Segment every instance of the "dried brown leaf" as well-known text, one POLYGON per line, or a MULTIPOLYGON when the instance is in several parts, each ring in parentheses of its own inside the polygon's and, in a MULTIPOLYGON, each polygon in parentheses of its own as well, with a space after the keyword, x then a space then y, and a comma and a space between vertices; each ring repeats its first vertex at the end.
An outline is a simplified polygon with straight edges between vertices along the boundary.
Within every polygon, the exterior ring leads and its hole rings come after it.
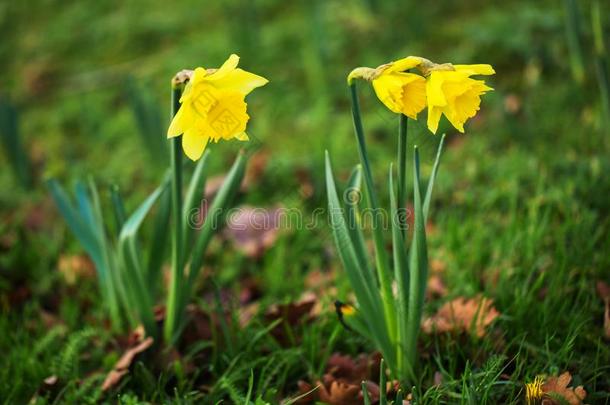
POLYGON ((152 346, 154 341, 152 337, 148 337, 135 346, 129 348, 121 357, 106 377, 102 386, 102 391, 106 391, 118 384, 124 375, 128 373, 130 367, 137 355, 145 351, 152 346))
POLYGON ((472 330, 479 337, 485 336, 486 327, 489 325, 499 316, 499 312, 494 308, 492 300, 483 297, 468 299, 463 297, 459 297, 446 303, 439 309, 435 315, 424 320, 422 327, 426 333, 441 332, 468 332, 472 330))
MULTIPOLYGON (((303 381, 298 381, 299 391, 301 395, 307 394, 297 403, 310 403, 318 401, 331 405, 363 404, 363 399, 361 383, 365 382, 369 396, 374 404, 380 398, 380 387, 374 381, 379 381, 379 372, 381 357, 378 352, 371 355, 362 354, 355 358, 335 353, 328 360, 326 371, 322 378, 313 385, 303 381)), ((396 389, 395 384, 388 382, 387 392, 396 389)))
POLYGON ((560 396, 571 405, 578 405, 583 404, 583 400, 585 399, 587 394, 582 385, 574 388, 568 386, 572 378, 571 374, 567 371, 557 377, 548 377, 542 387, 542 390, 545 395, 542 402, 543 405, 561 405, 561 403, 553 398, 553 396, 560 396))

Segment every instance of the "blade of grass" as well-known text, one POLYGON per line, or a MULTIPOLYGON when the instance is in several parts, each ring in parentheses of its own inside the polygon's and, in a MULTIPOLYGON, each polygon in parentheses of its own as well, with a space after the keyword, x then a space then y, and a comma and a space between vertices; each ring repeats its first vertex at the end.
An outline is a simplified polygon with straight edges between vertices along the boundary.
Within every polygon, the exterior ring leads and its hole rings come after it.
POLYGON ((594 47, 596 71, 602 107, 606 128, 610 128, 610 81, 608 77, 608 60, 604 40, 604 29, 601 8, 598 0, 594 0, 591 6, 592 29, 594 41, 594 47))
POLYGON ((380 396, 378 405, 387 405, 386 381, 386 375, 385 360, 382 358, 380 362, 380 381, 379 385, 380 389, 380 396))
POLYGON ((368 391, 367 386, 365 381, 363 381, 361 382, 361 386, 363 397, 364 405, 371 405, 371 400, 368 391))
POLYGON ((580 19, 580 13, 578 8, 578 4, 576 0, 564 0, 564 7, 567 39, 571 69, 574 80, 579 84, 583 82, 585 71, 581 46, 580 19))

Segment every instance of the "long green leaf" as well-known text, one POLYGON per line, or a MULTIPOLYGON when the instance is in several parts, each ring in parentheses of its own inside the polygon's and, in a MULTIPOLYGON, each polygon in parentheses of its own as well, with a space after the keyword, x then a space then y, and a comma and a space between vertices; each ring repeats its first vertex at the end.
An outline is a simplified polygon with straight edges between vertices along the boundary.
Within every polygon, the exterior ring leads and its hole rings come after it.
POLYGON ((362 230, 362 224, 359 216, 358 207, 359 200, 362 192, 361 185, 362 170, 360 164, 353 169, 349 179, 348 179, 346 191, 344 193, 344 198, 347 209, 347 227, 351 237, 355 252, 358 258, 361 267, 366 270, 365 275, 367 279, 367 284, 373 286, 378 285, 374 275, 367 256, 367 251, 362 230))
POLYGON ((52 196, 61 214, 71 230, 87 252, 96 263, 100 261, 101 253, 90 224, 85 223, 80 212, 72 203, 68 195, 55 179, 48 179, 47 184, 52 196))
POLYGON ((225 215, 232 200, 238 191, 244 176, 247 159, 244 153, 240 152, 229 172, 224 182, 218 191, 214 200, 209 208, 203 225, 194 245, 191 261, 188 286, 193 284, 200 270, 205 252, 211 238, 218 229, 222 218, 225 215))
POLYGON ((26 189, 32 186, 31 162, 29 157, 21 142, 19 113, 18 109, 11 101, 0 96, 0 140, 4 146, 7 158, 12 168, 22 187, 26 189))
POLYGON ((155 162, 161 165, 167 162, 165 150, 166 141, 164 135, 164 124, 162 115, 159 107, 147 91, 140 85, 136 81, 133 77, 128 77, 123 86, 127 102, 133 113, 142 142, 151 155, 155 162))
POLYGON ((152 335, 156 335, 156 330, 153 315, 153 300, 150 294, 150 287, 144 273, 144 266, 142 262, 142 256, 137 248, 136 239, 137 233, 146 216, 154 204, 163 192, 167 186, 166 180, 161 185, 154 190, 149 196, 126 221, 121 231, 119 241, 119 246, 120 258, 122 261, 128 281, 128 289, 130 296, 130 300, 137 310, 138 314, 148 333, 152 335))
POLYGON ((360 265, 352 240, 346 225, 342 207, 337 193, 328 152, 326 152, 326 180, 331 227, 338 253, 359 303, 359 309, 367 322, 370 334, 377 343, 386 357, 393 356, 393 352, 388 334, 381 302, 381 297, 376 287, 367 282, 364 269, 360 265))
POLYGON ((117 227, 117 236, 119 235, 124 223, 126 219, 126 214, 123 201, 118 187, 116 184, 111 187, 111 198, 116 227, 117 227))
POLYGON ((418 148, 414 147, 414 163, 413 167, 414 179, 414 226, 413 237, 410 252, 409 262, 410 278, 410 289, 408 307, 408 328, 406 340, 407 348, 407 358, 410 364, 413 366, 415 358, 417 339, 420 327, 426 283, 427 283, 427 269, 428 265, 425 226, 422 204, 420 185, 420 174, 419 155, 418 148))
POLYGON ((193 212, 197 212, 201 204, 201 199, 205 197, 204 194, 207 176, 206 175, 206 170, 208 166, 209 156, 209 150, 207 150, 197 163, 187 190, 184 202, 183 212, 184 224, 184 249, 190 249, 194 231, 194 227, 190 226, 191 216, 193 212))
POLYGON ((396 302, 396 309, 398 321, 397 340, 397 371, 400 376, 406 375, 406 370, 412 368, 405 356, 406 350, 406 341, 408 333, 408 310, 407 303, 409 291, 409 273, 408 258, 406 250, 406 245, 403 236, 403 222, 400 217, 393 177, 393 168, 390 164, 389 177, 389 181, 391 208, 391 215, 390 220, 392 232, 394 269, 395 278, 398 289, 398 299, 396 302))
MULTIPOLYGON (((160 201, 158 209, 155 215, 153 233, 148 254, 147 269, 148 277, 150 285, 156 285, 163 262, 167 251, 169 236, 169 228, 171 212, 171 194, 167 186, 160 197, 160 201)), ((152 291, 156 292, 155 287, 152 291)))
POLYGON ((445 134, 443 134, 439 143, 435 160, 428 184, 426 193, 423 205, 423 209, 424 223, 427 219, 435 180, 437 176, 440 160, 445 139, 445 134))
POLYGON ((89 180, 89 192, 91 196, 90 203, 88 203, 93 218, 92 221, 98 225, 93 227, 93 231, 97 239, 97 243, 100 247, 101 257, 101 265, 104 269, 103 273, 105 296, 110 312, 113 323, 116 328, 120 328, 122 321, 120 311, 120 290, 122 283, 117 270, 116 263, 113 259, 114 253, 108 240, 104 225, 103 216, 99 195, 94 181, 91 177, 89 180))
POLYGON ((372 231, 376 254, 376 265, 381 291, 385 317, 387 322, 388 330, 388 335, 394 335, 396 327, 396 319, 393 311, 392 282, 389 267, 389 262, 386 251, 382 226, 379 222, 378 215, 379 205, 373 183, 372 174, 368 157, 357 92, 356 82, 355 81, 350 84, 350 92, 352 103, 352 114, 354 129, 357 141, 359 155, 361 163, 363 167, 365 188, 369 207, 372 211, 372 231))

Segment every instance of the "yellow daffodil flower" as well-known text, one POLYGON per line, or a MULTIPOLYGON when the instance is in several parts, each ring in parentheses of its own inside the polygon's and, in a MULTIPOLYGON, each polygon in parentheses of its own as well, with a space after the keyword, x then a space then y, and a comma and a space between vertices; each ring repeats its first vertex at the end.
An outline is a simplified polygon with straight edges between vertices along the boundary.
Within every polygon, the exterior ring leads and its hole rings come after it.
POLYGON ((425 108, 426 104, 426 82, 424 78, 417 74, 404 72, 417 66, 422 62, 420 58, 411 56, 388 64, 387 68, 383 69, 377 78, 372 80, 372 85, 377 96, 388 109, 395 113, 401 113, 413 119, 417 119, 417 114, 425 108))
POLYGON ((207 70, 201 67, 196 68, 191 74, 180 100, 181 106, 171 123, 167 134, 168 138, 176 137, 182 134, 182 144, 185 154, 194 161, 199 159, 210 141, 217 142, 221 139, 227 140, 234 139, 245 141, 249 139, 245 131, 249 119, 245 98, 253 89, 263 86, 268 83, 267 79, 238 68, 239 57, 233 53, 220 68, 207 70))
POLYGON ((411 56, 380 66, 376 69, 364 68, 358 68, 353 70, 348 77, 348 82, 351 82, 355 78, 361 78, 371 81, 375 92, 377 96, 384 105, 394 113, 403 114, 413 119, 417 119, 417 114, 425 108, 426 104, 426 80, 421 75, 405 72, 408 70, 416 67, 421 64, 423 59, 415 56, 411 56))
POLYGON ((481 64, 477 65, 456 65, 446 64, 444 65, 436 65, 428 69, 426 90, 428 106, 428 115, 427 124, 430 131, 436 133, 441 116, 443 113, 453 126, 462 133, 464 132, 464 123, 470 118, 474 117, 480 108, 481 95, 493 89, 485 84, 484 80, 476 80, 469 77, 473 75, 491 75, 496 73, 490 65, 481 64))
POLYGON ((544 394, 542 387, 544 383, 544 378, 541 376, 536 376, 534 381, 530 382, 525 385, 526 391, 526 405, 534 405, 538 403, 542 398, 544 394))

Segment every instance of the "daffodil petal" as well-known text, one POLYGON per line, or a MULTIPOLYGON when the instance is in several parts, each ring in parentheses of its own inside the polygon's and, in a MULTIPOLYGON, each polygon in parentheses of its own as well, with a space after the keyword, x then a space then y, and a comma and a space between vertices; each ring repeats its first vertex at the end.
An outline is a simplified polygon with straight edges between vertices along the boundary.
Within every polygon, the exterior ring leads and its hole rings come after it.
POLYGON ((209 140, 208 136, 198 132, 194 131, 188 131, 184 133, 182 139, 182 143, 183 149, 185 153, 191 160, 196 161, 201 157, 206 147, 209 140))
POLYGON ((223 64, 219 69, 208 77, 211 80, 218 80, 220 79, 237 68, 240 57, 235 54, 231 54, 227 60, 223 64))
POLYGON ((401 103, 401 112, 405 115, 415 120, 417 119, 417 114, 423 110, 426 106, 427 101, 426 90, 426 82, 424 78, 418 75, 407 73, 399 73, 399 75, 404 76, 409 75, 408 81, 403 84, 403 89, 401 103))
POLYGON ((249 137, 246 132, 241 132, 243 133, 236 134, 235 137, 237 140, 242 141, 249 141, 249 137))
POLYGON ((167 134, 167 138, 171 138, 176 137, 184 133, 183 122, 184 109, 181 107, 173 118, 168 129, 167 134))
POLYGON ((228 140, 233 138, 245 131, 249 117, 247 113, 247 104, 245 103, 243 95, 235 92, 233 93, 225 93, 219 98, 217 103, 208 113, 205 132, 209 134, 210 138, 215 141, 222 139, 228 140))
POLYGON ((446 99, 442 88, 443 82, 449 72, 435 71, 430 74, 428 78, 426 92, 427 90, 427 98, 429 106, 443 106, 447 104, 447 100, 446 99))
POLYGON ((384 73, 373 81, 373 87, 377 96, 388 109, 395 113, 401 113, 406 115, 415 120, 419 112, 425 108, 426 104, 426 80, 420 75, 409 73, 397 72, 395 73, 384 73))
POLYGON ((385 70, 388 72, 402 72, 414 68, 422 63, 422 59, 420 57, 412 56, 407 57, 403 58, 390 63, 390 67, 385 70))
POLYGON ((474 64, 470 65, 453 65, 456 71, 462 71, 467 72, 471 75, 492 75, 496 73, 492 66, 488 64, 474 64))
POLYGON ((432 133, 436 134, 441 116, 442 112, 442 108, 438 107, 429 106, 428 111, 427 124, 428 128, 432 133))
POLYGON ((397 76, 387 74, 389 75, 383 75, 379 77, 372 82, 375 93, 381 102, 394 113, 400 113, 401 109, 398 102, 402 97, 402 81, 397 76))
POLYGON ((222 88, 223 90, 239 92, 244 96, 248 94, 257 87, 261 87, 267 84, 268 80, 261 76, 237 68, 223 76, 223 77, 214 81, 214 85, 218 88, 222 88))
POLYGON ((196 90, 204 80, 207 75, 207 71, 201 67, 196 67, 190 79, 186 85, 180 99, 180 103, 184 103, 188 101, 193 95, 196 90))

